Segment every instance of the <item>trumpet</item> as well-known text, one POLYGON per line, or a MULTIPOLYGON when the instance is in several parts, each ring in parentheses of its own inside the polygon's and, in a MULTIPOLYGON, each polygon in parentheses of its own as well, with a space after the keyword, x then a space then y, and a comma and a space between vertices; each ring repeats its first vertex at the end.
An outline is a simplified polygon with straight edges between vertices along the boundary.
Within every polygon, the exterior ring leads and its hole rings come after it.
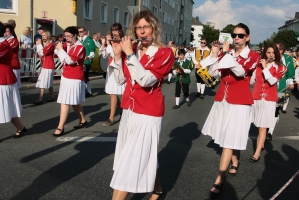
MULTIPOLYGON (((151 38, 147 39, 133 39, 132 37, 131 41, 146 41, 150 42, 153 40, 151 38)), ((122 41, 122 39, 109 39, 109 41, 118 42, 122 41)))

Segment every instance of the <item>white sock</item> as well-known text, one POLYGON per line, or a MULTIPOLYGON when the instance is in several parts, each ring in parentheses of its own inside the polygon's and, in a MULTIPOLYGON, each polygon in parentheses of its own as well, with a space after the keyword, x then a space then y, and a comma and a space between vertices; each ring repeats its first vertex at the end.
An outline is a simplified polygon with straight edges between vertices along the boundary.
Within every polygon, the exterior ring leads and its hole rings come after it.
POLYGON ((90 93, 92 93, 91 89, 90 82, 87 82, 86 84, 88 93, 92 94, 90 93))
POLYGON ((169 73, 168 76, 168 80, 170 83, 170 81, 172 77, 172 73, 169 73))
POLYGON ((176 97, 175 99, 176 101, 176 105, 178 105, 179 107, 180 97, 176 97))
POLYGON ((200 93, 201 85, 201 83, 197 83, 197 92, 200 93))
MULTIPOLYGON (((275 126, 274 127, 270 128, 269 127, 268 134, 269 132, 272 136, 273 134, 273 133, 275 126)), ((275 117, 275 121, 276 121, 275 125, 277 124, 279 120, 279 116, 277 117, 275 117)))
POLYGON ((287 108, 289 102, 289 98, 287 98, 285 103, 284 103, 282 111, 283 109, 285 111, 287 108))
POLYGON ((187 97, 186 99, 187 103, 189 101, 189 97, 187 97))
POLYGON ((201 84, 201 94, 204 94, 205 88, 205 84, 201 84))

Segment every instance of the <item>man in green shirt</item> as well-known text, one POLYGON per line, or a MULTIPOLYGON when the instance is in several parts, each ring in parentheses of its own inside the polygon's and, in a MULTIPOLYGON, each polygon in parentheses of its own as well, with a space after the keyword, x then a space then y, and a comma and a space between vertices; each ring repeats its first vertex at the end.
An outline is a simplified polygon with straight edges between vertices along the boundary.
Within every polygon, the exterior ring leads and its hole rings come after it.
POLYGON ((92 61, 92 59, 95 55, 96 47, 95 43, 92 38, 87 35, 86 34, 86 29, 83 27, 78 27, 79 37, 79 39, 85 48, 86 52, 84 64, 85 67, 84 72, 85 78, 85 82, 87 90, 86 97, 88 97, 92 96, 91 85, 90 87, 89 76, 89 72, 91 67, 92 61))

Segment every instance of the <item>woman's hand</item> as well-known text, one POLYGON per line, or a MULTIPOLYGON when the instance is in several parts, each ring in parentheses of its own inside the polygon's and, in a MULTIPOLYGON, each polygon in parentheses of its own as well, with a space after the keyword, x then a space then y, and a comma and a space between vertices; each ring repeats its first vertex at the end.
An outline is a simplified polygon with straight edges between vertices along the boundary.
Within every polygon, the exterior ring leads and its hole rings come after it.
POLYGON ((110 42, 110 41, 112 38, 110 34, 107 34, 106 39, 107 46, 108 45, 112 44, 110 42))
POLYGON ((223 52, 226 52, 230 50, 230 48, 229 50, 230 46, 229 42, 224 41, 223 44, 223 52))
POLYGON ((58 42, 56 45, 56 49, 60 51, 61 49, 62 51, 63 47, 62 42, 58 42))
POLYGON ((121 39, 123 40, 120 42, 123 52, 127 55, 129 55, 133 53, 132 43, 131 38, 130 36, 125 36, 121 39))
POLYGON ((36 45, 42 44, 41 43, 41 39, 39 37, 36 41, 36 45))
POLYGON ((260 62, 261 63, 263 68, 266 68, 266 60, 265 59, 261 59, 260 62))
POLYGON ((122 47, 120 43, 121 42, 111 42, 112 47, 113 49, 115 62, 117 62, 120 58, 121 60, 122 47))
POLYGON ((213 58, 217 58, 220 50, 220 45, 219 41, 214 41, 213 43, 212 41, 212 46, 211 51, 212 49, 212 56, 213 58))

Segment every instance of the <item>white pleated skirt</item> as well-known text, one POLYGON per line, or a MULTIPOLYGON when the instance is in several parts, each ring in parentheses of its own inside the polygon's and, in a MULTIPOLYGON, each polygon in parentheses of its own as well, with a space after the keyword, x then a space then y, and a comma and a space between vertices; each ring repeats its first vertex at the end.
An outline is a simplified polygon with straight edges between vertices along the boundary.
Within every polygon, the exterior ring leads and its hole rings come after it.
POLYGON ((77 105, 81 103, 79 102, 84 102, 85 100, 85 86, 84 81, 83 81, 76 79, 71 79, 65 78, 62 74, 61 78, 59 92, 57 100, 58 103, 69 105, 77 105))
POLYGON ((120 85, 119 86, 115 80, 114 76, 114 72, 113 71, 109 77, 109 67, 107 67, 106 79, 105 84, 105 91, 107 94, 111 94, 122 95, 125 89, 126 84, 120 85))
POLYGON ((55 69, 46 69, 43 68, 42 67, 41 72, 38 78, 36 85, 37 88, 43 88, 47 89, 51 87, 53 87, 53 82, 55 69))
POLYGON ((17 70, 18 69, 13 69, 13 71, 17 79, 17 86, 19 90, 21 87, 20 71, 19 69, 17 70))
POLYGON ((252 117, 253 117, 252 121, 256 127, 269 128, 274 128, 277 120, 275 120, 276 102, 268 101, 264 100, 266 99, 262 99, 260 100, 254 100, 254 104, 252 108, 252 113, 253 113, 252 117))
POLYGON ((17 85, 17 83, 10 85, 0 85, 0 123, 5 123, 10 122, 12 118, 17 117, 21 117, 22 106, 21 103, 19 91, 17 85))
POLYGON ((124 109, 122 116, 118 133, 113 168, 114 172, 110 186, 115 189, 132 193, 144 193, 153 191, 158 163, 157 159, 159 138, 161 129, 162 117, 156 117, 145 115, 135 113, 129 110, 124 109))
POLYGON ((220 147, 238 150, 245 150, 247 145, 249 130, 251 122, 251 111, 252 107, 249 105, 238 105, 227 103, 225 99, 220 102, 215 101, 207 118, 202 130, 202 134, 211 136, 215 143, 220 145, 220 147))

